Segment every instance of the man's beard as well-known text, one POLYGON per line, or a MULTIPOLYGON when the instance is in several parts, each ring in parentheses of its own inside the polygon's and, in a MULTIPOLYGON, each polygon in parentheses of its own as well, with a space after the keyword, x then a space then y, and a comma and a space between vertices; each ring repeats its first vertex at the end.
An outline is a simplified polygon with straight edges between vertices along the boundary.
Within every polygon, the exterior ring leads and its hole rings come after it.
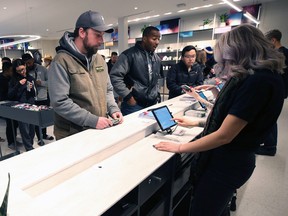
POLYGON ((83 43, 84 47, 87 52, 87 56, 88 58, 92 57, 96 52, 97 54, 98 49, 97 47, 93 47, 89 46, 87 42, 88 40, 87 36, 86 36, 83 41, 83 43))

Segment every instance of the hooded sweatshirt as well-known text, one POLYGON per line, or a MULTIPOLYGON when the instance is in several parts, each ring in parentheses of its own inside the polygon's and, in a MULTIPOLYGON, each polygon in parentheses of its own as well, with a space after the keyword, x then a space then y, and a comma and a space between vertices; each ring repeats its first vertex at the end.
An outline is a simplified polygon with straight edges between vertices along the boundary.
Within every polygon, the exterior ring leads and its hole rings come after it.
POLYGON ((111 114, 115 112, 120 111, 114 99, 113 90, 109 77, 107 69, 107 65, 100 54, 96 54, 89 60, 84 54, 80 53, 75 44, 74 41, 73 33, 66 32, 60 40, 60 46, 56 48, 57 54, 53 60, 49 69, 48 78, 49 95, 50 95, 51 104, 55 111, 54 120, 54 132, 57 140, 84 130, 86 128, 95 128, 97 124, 99 117, 105 117, 107 113, 111 114))

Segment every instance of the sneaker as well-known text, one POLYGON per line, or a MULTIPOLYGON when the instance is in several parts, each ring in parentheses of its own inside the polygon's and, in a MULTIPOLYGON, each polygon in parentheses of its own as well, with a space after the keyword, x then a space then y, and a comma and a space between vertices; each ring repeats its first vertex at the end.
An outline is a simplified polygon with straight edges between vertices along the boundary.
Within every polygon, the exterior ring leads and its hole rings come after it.
POLYGON ((8 145, 8 148, 12 150, 16 150, 15 147, 14 143, 12 143, 8 145))
POLYGON ((256 150, 255 154, 260 155, 271 156, 275 156, 277 148, 276 150, 276 147, 269 147, 261 146, 256 150))
POLYGON ((0 142, 5 142, 5 138, 4 140, 1 136, 0 138, 0 142))
POLYGON ((16 141, 17 147, 19 147, 23 145, 24 144, 18 141, 16 141))
POLYGON ((43 139, 50 140, 54 140, 54 137, 49 135, 45 135, 47 136, 43 136, 43 139))
POLYGON ((40 147, 41 146, 45 145, 45 143, 42 139, 42 141, 40 140, 39 139, 37 143, 40 147))

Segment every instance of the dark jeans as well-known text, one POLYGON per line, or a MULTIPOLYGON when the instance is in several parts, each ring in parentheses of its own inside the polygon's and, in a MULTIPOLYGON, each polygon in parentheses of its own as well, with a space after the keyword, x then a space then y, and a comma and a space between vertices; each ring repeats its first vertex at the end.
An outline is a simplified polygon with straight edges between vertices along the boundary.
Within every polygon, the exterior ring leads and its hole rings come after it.
MULTIPOLYGON (((45 100, 41 101, 35 101, 35 105, 39 106, 40 105, 45 105, 49 106, 49 100, 45 100)), ((39 127, 37 126, 35 126, 35 130, 36 134, 38 140, 40 140, 39 127)), ((47 128, 42 128, 42 138, 45 138, 47 135, 47 128)))
POLYGON ((129 105, 126 101, 123 101, 121 104, 121 111, 124 117, 124 115, 127 115, 140 110, 145 108, 137 104, 134 106, 129 105))
POLYGON ((18 122, 14 120, 8 119, 6 119, 6 136, 8 144, 9 145, 10 145, 16 141, 17 132, 18 122), (12 124, 12 120, 13 122, 13 127, 12 124))
POLYGON ((28 151, 34 149, 33 146, 34 139, 35 133, 35 129, 34 125, 29 124, 21 122, 18 122, 19 126, 20 133, 21 135, 23 144, 27 152, 28 151))
POLYGON ((266 138, 264 142, 264 146, 262 147, 272 148, 276 148, 277 145, 278 131, 277 123, 275 123, 271 129, 270 133, 269 134, 266 138))
POLYGON ((245 182, 249 179, 253 172, 255 167, 255 156, 253 152, 239 151, 234 151, 219 149, 215 149, 209 158, 209 160, 206 165, 206 168, 200 173, 202 173, 194 188, 194 195, 192 200, 191 209, 191 216, 221 216, 226 209, 228 204, 232 197, 235 190, 242 186, 245 182))

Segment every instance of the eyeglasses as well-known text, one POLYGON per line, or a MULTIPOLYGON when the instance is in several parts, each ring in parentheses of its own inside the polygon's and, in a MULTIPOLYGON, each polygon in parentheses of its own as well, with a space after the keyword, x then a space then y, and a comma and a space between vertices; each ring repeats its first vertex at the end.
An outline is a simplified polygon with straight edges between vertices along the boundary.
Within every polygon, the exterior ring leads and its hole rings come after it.
POLYGON ((18 73, 21 73, 25 71, 26 69, 26 67, 23 68, 15 71, 18 73))
POLYGON ((184 55, 184 57, 189 59, 196 58, 196 55, 184 55))

